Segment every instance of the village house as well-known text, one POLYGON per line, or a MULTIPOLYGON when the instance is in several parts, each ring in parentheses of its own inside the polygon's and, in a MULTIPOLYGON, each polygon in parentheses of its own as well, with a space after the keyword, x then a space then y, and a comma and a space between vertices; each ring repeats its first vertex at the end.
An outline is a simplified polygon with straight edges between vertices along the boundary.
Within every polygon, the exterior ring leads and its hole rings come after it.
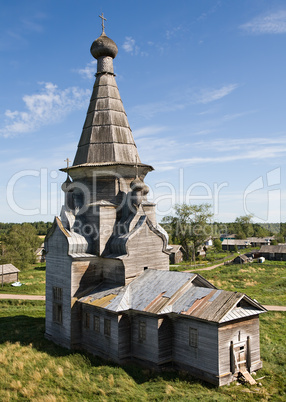
POLYGON ((267 260, 286 261, 286 245, 265 245, 260 248, 259 253, 260 257, 264 257, 267 260))
POLYGON ((249 241, 248 240, 234 239, 224 239, 222 242, 222 250, 227 251, 233 251, 241 249, 244 249, 250 246, 251 245, 249 241))
POLYGON ((18 280, 18 273, 21 271, 12 264, 2 264, 4 265, 0 265, 0 283, 8 283, 17 282, 18 280))
POLYGON ((195 376, 217 385, 227 384, 234 380, 239 372, 252 372, 261 368, 259 334, 259 314, 267 311, 260 304, 242 293, 220 290, 198 274, 169 271, 169 252, 167 232, 156 222, 155 204, 147 200, 148 187, 144 182, 145 175, 153 170, 152 166, 142 163, 140 159, 117 86, 113 69, 113 62, 118 50, 116 44, 106 36, 103 25, 102 35, 91 45, 91 53, 97 60, 96 78, 85 122, 73 164, 61 170, 67 173, 67 178, 62 187, 65 194, 65 202, 45 240, 46 262, 46 337, 67 348, 82 349, 120 364, 131 361, 158 369, 167 366, 186 370, 195 376))
POLYGON ((36 262, 40 263, 45 262, 45 254, 44 243, 42 243, 42 245, 35 251, 36 261, 36 262))
POLYGON ((169 258, 170 260, 170 264, 177 264, 183 261, 184 254, 184 250, 182 246, 180 245, 169 245, 169 250, 170 254, 169 258))
POLYGON ((253 247, 261 247, 263 245, 270 245, 272 240, 274 239, 274 236, 269 236, 271 237, 248 237, 247 240, 251 245, 253 247))
POLYGON ((234 258, 232 262, 234 264, 245 264, 253 261, 252 257, 248 257, 247 255, 243 254, 241 255, 240 255, 234 258))

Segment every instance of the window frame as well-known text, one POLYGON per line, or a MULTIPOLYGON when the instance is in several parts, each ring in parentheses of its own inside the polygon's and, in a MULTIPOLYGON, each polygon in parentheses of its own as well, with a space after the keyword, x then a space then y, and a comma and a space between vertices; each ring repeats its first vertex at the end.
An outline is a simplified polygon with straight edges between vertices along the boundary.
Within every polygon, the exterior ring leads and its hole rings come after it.
POLYGON ((53 307, 52 312, 53 322, 58 324, 62 324, 63 322, 63 308, 62 304, 63 294, 63 288, 55 286, 54 285, 52 289, 53 301, 53 307))
POLYGON ((96 315, 94 315, 93 318, 93 329, 96 333, 100 333, 100 316, 96 315))
POLYGON ((147 324, 146 326, 146 321, 144 321, 140 320, 139 322, 138 331, 138 335, 139 341, 144 342, 146 339, 146 330, 147 324))
POLYGON ((83 323, 85 325, 83 325, 85 329, 90 329, 90 313, 87 311, 84 312, 83 323))
POLYGON ((108 318, 104 318, 104 335, 110 337, 111 335, 111 320, 108 318))
POLYGON ((198 330, 197 328, 189 327, 189 346, 196 349, 198 348, 198 330))

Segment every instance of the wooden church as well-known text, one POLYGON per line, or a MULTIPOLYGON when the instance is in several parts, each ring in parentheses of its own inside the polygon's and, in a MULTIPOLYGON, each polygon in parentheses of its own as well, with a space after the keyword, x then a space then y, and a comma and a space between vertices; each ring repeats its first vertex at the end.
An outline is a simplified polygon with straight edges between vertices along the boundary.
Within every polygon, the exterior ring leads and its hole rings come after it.
POLYGON ((259 334, 259 314, 266 311, 261 305, 244 294, 219 290, 198 274, 169 271, 169 258, 168 235, 156 221, 155 204, 147 200, 148 188, 144 181, 145 175, 153 170, 152 166, 141 163, 117 86, 113 69, 113 61, 118 51, 116 43, 105 35, 103 24, 102 35, 92 43, 91 52, 97 63, 96 78, 86 118, 73 165, 61 170, 67 173, 67 178, 62 187, 65 194, 65 204, 45 239, 46 261, 46 337, 67 348, 79 348, 119 363, 131 361, 157 368, 169 366, 186 370, 195 376, 217 385, 231 383, 239 371, 251 372, 261 368, 259 334))

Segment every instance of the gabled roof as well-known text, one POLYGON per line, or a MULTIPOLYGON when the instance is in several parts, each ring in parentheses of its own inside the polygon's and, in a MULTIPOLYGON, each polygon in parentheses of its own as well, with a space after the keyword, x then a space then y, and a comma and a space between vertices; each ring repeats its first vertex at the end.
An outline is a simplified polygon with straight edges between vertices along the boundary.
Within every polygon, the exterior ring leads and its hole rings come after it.
POLYGON ((2 275, 2 270, 4 275, 7 274, 16 273, 21 271, 12 264, 2 264, 4 265, 0 265, 0 275, 2 275))
POLYGON ((231 246, 229 245, 245 246, 250 244, 250 242, 246 239, 225 239, 222 241, 222 245, 227 245, 231 246))
POLYGON ((247 240, 252 243, 263 243, 270 242, 274 237, 275 236, 271 236, 267 237, 248 237, 247 240))
POLYGON ((179 245, 173 245, 169 244, 168 247, 170 252, 172 253, 176 253, 181 250, 184 251, 184 250, 183 246, 179 245))
POLYGON ((286 253, 286 245, 264 245, 260 248, 259 252, 262 253, 276 253, 281 254, 286 253))
POLYGON ((231 292, 216 289, 214 286, 205 280, 199 274, 156 270, 148 269, 139 277, 126 286, 120 287, 110 287, 110 284, 101 283, 91 292, 87 295, 79 299, 79 302, 105 308, 110 311, 119 312, 128 310, 132 310, 156 314, 160 315, 165 314, 175 314, 192 317, 197 319, 220 323, 251 315, 255 315, 267 311, 261 305, 241 293, 231 292), (243 305, 240 305, 242 299, 245 300, 243 305))
POLYGON ((246 256, 248 255, 243 254, 241 255, 240 255, 234 258, 234 260, 239 259, 245 262, 248 262, 249 261, 249 257, 246 256))

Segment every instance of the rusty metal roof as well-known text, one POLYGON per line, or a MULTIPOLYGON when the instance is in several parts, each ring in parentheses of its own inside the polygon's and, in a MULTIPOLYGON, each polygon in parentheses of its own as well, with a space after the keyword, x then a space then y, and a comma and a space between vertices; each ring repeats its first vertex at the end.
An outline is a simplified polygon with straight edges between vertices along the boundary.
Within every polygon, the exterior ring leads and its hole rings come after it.
POLYGON ((217 289, 207 281, 197 280, 201 276, 193 273, 185 273, 179 272, 154 270, 148 269, 139 277, 126 286, 118 287, 110 287, 110 284, 106 284, 102 283, 89 294, 79 300, 81 302, 104 308, 116 312, 125 311, 130 309, 159 315, 171 313, 203 320, 220 323, 230 321, 239 318, 258 314, 266 311, 263 307, 253 300, 241 293, 231 292, 217 289), (244 305, 240 306, 241 299, 244 299, 244 305))

